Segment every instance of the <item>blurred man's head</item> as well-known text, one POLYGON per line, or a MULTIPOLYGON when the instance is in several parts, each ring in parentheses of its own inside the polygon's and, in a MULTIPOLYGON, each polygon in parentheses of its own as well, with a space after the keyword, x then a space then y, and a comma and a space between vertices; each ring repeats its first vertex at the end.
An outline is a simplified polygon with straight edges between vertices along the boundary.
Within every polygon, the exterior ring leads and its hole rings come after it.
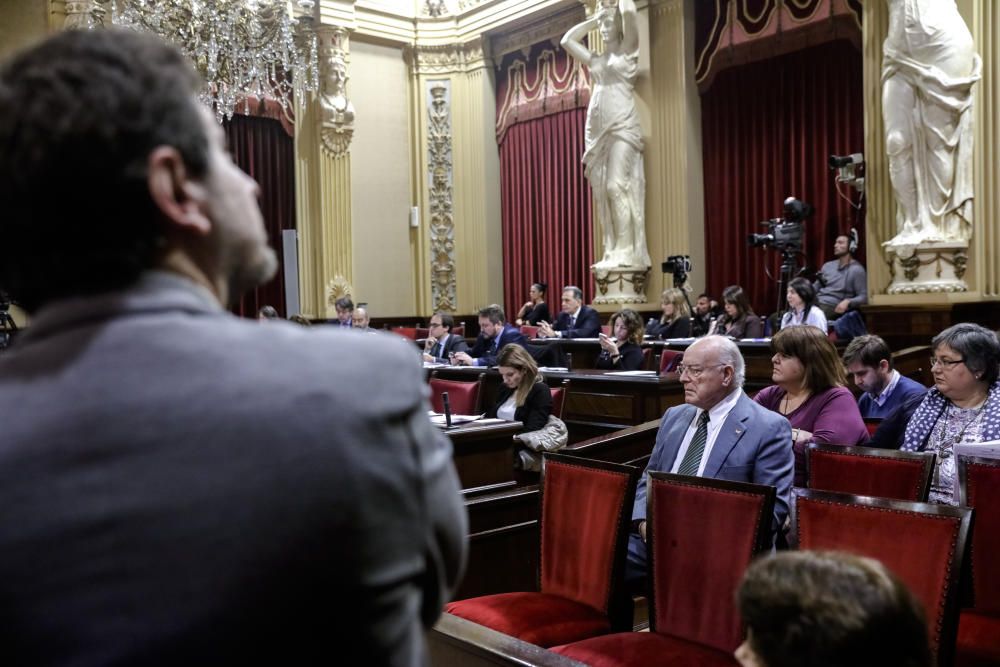
POLYGON ((365 328, 369 327, 370 319, 367 309, 361 306, 357 306, 352 313, 352 328, 365 328))
POLYGON ((0 70, 0 219, 0 243, 12 250, 0 266, 0 285, 31 312, 51 300, 123 288, 135 282, 143 270, 164 268, 190 276, 225 302, 271 277, 278 266, 274 252, 269 248, 257 200, 258 185, 231 162, 221 128, 196 99, 202 81, 177 49, 150 35, 114 29, 62 32, 14 58, 0 70))

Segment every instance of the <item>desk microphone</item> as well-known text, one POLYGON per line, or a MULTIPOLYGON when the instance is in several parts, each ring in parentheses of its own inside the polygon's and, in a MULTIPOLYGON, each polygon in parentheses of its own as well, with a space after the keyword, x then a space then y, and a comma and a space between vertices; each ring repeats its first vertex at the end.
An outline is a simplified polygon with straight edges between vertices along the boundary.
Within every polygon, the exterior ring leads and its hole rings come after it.
POLYGON ((441 396, 442 398, 443 406, 446 422, 446 427, 451 429, 452 425, 452 416, 448 392, 442 392, 441 396))

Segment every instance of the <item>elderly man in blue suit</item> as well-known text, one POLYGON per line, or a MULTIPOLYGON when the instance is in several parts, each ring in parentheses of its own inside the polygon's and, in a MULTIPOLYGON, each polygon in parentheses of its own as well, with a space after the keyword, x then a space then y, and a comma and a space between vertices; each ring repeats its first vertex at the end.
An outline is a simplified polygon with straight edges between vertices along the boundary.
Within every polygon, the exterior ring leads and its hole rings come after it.
MULTIPOLYGON (((647 471, 660 471, 775 486, 777 491, 772 528, 776 535, 782 528, 788 513, 794 461, 789 422, 782 416, 755 403, 742 390, 745 374, 744 360, 736 344, 723 336, 711 336, 697 341, 687 349, 679 378, 684 385, 685 405, 670 408, 663 416, 647 471)), ((639 590, 646 575, 646 474, 638 484, 632 516, 634 533, 630 537, 626 576, 630 588, 639 590)))

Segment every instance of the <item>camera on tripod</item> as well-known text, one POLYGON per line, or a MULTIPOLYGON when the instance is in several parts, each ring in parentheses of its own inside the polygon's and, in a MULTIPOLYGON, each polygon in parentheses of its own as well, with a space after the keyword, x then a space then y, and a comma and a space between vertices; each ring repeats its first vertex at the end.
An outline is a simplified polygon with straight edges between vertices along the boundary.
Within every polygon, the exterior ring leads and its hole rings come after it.
POLYGON ((752 234, 748 235, 748 246, 753 247, 770 247, 785 253, 796 253, 801 251, 803 246, 804 228, 803 221, 812 215, 813 207, 793 197, 788 197, 784 203, 783 217, 765 221, 760 224, 768 226, 767 233, 752 234))
POLYGON ((675 286, 683 285, 687 279, 687 274, 693 270, 689 255, 676 255, 674 256, 669 256, 665 261, 661 263, 661 269, 664 274, 671 273, 673 276, 675 286))

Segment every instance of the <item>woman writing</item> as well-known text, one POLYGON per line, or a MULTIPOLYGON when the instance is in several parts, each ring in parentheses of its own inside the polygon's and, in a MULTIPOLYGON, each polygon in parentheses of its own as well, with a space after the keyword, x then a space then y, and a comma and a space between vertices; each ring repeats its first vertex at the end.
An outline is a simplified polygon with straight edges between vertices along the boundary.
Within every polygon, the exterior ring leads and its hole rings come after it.
POLYGON ((795 455, 794 486, 805 486, 805 451, 809 442, 842 445, 860 445, 867 441, 868 433, 853 395, 846 387, 846 378, 840 357, 825 333, 812 326, 795 326, 780 330, 771 340, 773 372, 772 379, 775 384, 760 391, 754 400, 766 408, 784 415, 792 426, 792 444, 795 455))
POLYGON ((815 304, 816 292, 811 283, 804 278, 799 277, 791 280, 787 288, 786 297, 789 308, 782 317, 780 329, 796 325, 811 325, 816 327, 826 334, 828 329, 826 316, 820 308, 815 304))
POLYGON ((727 287, 723 292, 724 313, 716 322, 716 327, 711 333, 725 335, 735 339, 750 338, 759 338, 763 336, 764 328, 762 319, 755 314, 743 289, 737 285, 727 287))
POLYGON ((637 312, 631 309, 623 309, 611 317, 610 327, 614 335, 614 339, 610 338, 602 333, 599 338, 602 351, 596 362, 596 368, 610 370, 638 370, 642 368, 644 359, 642 350, 640 346, 643 338, 643 327, 641 318, 637 312))
POLYGON ((552 401, 550 389, 540 377, 536 363, 524 347, 516 344, 508 344, 501 351, 497 359, 497 363, 503 384, 499 391, 496 403, 487 416, 506 420, 522 422, 524 432, 535 431, 545 426, 552 411, 552 401))
POLYGON ((545 283, 533 283, 529 292, 529 296, 530 300, 523 305, 519 311, 515 321, 518 326, 525 325, 535 326, 541 321, 551 322, 551 317, 549 309, 545 301, 547 286, 545 283))
POLYGON ((1000 383, 997 378, 1000 361, 1000 344, 992 331, 973 323, 961 323, 944 330, 932 340, 933 353, 930 361, 934 384, 915 411, 906 429, 902 449, 908 451, 935 451, 937 456, 929 498, 930 502, 955 505, 956 463, 954 444, 973 444, 1000 439, 1000 383))
POLYGON ((661 296, 662 316, 658 321, 651 321, 646 330, 646 334, 659 339, 678 338, 686 338, 691 336, 691 313, 683 292, 676 288, 671 288, 664 291, 661 296))

